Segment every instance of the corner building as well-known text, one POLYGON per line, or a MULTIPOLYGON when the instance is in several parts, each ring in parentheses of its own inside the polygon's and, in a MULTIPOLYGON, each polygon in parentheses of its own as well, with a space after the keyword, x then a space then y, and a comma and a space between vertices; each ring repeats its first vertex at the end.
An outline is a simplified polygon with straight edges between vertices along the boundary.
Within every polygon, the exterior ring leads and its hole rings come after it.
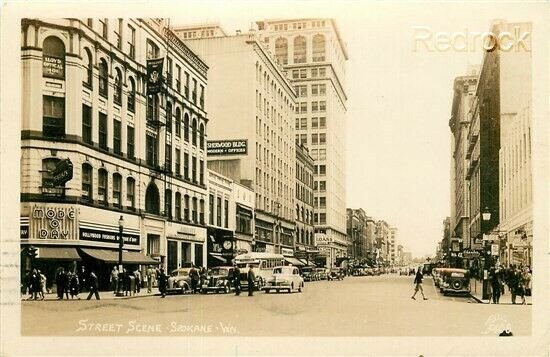
MULTIPOLYGON (((238 183, 254 190, 255 196, 253 251, 290 254, 294 247, 295 219, 296 156, 294 138, 294 124, 295 92, 281 69, 253 33, 195 39, 189 39, 185 42, 209 64, 209 114, 213 119, 209 125, 209 139, 208 168, 221 174, 238 183), (228 143, 233 144, 238 143, 238 150, 234 147, 224 150, 228 143)), ((185 31, 191 31, 188 26, 185 31)))
POLYGON ((346 258, 350 241, 346 239, 346 201, 345 178, 346 166, 345 159, 346 107, 347 97, 345 87, 346 62, 348 58, 347 50, 334 20, 321 18, 314 19, 287 19, 258 21, 257 25, 262 41, 275 56, 276 60, 286 71, 294 86, 297 97, 295 112, 296 143, 305 145, 310 149, 310 153, 314 160, 314 198, 315 204, 314 219, 316 240, 324 243, 323 251, 327 255, 327 265, 334 266, 339 258, 346 258))
MULTIPOLYGON (((39 248, 32 265, 43 269, 49 282, 53 281, 54 269, 60 266, 79 271, 94 269, 98 275, 102 289, 108 285, 108 272, 118 263, 119 217, 123 218, 124 253, 123 262, 128 269, 143 268, 146 264, 161 265, 169 270, 188 264, 205 265, 206 246, 205 202, 207 198, 205 141, 207 120, 205 106, 206 78, 208 67, 169 30, 162 19, 90 19, 23 19, 22 26, 21 210, 21 239, 22 251, 31 244, 39 248), (164 58, 163 76, 165 81, 159 94, 147 95, 147 61, 151 58, 164 58), (67 169, 60 175, 60 166, 67 169)), ((30 268, 30 261, 22 262, 23 267, 30 268)))

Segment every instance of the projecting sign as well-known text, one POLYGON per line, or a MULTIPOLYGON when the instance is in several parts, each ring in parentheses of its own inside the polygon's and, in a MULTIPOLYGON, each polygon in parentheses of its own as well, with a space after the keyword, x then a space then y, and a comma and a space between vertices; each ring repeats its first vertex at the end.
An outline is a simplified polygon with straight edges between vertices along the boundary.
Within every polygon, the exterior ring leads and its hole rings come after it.
POLYGON ((239 139, 237 140, 223 140, 207 141, 207 155, 247 155, 248 139, 239 139))
POLYGON ((65 159, 58 162, 55 168, 52 173, 54 184, 56 186, 62 186, 73 178, 73 164, 69 159, 65 159))

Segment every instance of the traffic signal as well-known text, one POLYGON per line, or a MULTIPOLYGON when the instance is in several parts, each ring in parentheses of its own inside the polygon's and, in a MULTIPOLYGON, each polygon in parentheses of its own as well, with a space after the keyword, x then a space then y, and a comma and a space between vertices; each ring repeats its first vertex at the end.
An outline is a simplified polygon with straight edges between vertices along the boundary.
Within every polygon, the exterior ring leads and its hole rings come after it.
POLYGON ((37 248, 33 246, 29 246, 28 248, 27 246, 27 256, 31 258, 36 258, 38 254, 38 250, 37 248))

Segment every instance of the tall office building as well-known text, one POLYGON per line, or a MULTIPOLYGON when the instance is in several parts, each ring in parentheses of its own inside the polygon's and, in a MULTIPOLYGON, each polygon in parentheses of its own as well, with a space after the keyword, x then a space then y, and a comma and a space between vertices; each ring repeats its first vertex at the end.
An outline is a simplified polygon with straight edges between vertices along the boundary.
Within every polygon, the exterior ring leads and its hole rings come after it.
POLYGON ((348 56, 345 45, 334 20, 321 18, 308 19, 265 20, 256 22, 261 40, 271 51, 280 65, 285 69, 295 88, 297 99, 295 114, 296 142, 308 146, 315 162, 314 171, 314 193, 315 209, 314 218, 316 242, 322 242, 324 252, 328 255, 327 265, 335 265, 337 258, 346 258, 351 240, 346 233, 345 146, 346 114, 345 66, 348 56))
MULTIPOLYGON (((296 156, 294 139, 294 122, 295 94, 293 88, 278 65, 253 33, 225 36, 188 39, 184 42, 202 57, 209 66, 209 115, 213 119, 209 122, 208 159, 208 168, 254 190, 256 196, 254 240, 250 242, 254 251, 260 251, 290 254, 294 247, 295 220, 296 156)), ((187 26, 186 31, 192 31, 187 26)))

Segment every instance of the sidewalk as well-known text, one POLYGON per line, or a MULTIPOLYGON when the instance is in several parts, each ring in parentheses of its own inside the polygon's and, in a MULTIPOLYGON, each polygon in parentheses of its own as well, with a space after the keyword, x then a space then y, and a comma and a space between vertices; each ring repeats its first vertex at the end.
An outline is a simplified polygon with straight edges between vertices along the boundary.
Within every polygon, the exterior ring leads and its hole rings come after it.
MULTIPOLYGON (((488 304, 493 302, 488 299, 482 299, 482 281, 472 278, 470 280, 471 297, 479 303, 483 303, 488 304)), ((505 287, 505 294, 500 296, 499 304, 512 304, 511 299, 511 294, 508 288, 509 287, 505 287)), ((532 305, 532 296, 526 296, 525 299, 527 305, 532 305)), ((516 297, 516 305, 521 305, 521 301, 522 301, 521 297, 516 297)))
MULTIPOLYGON (((140 293, 132 295, 125 296, 119 297, 115 296, 112 291, 99 291, 100 300, 114 300, 131 299, 145 297, 155 296, 159 295, 158 289, 154 288, 152 293, 147 293, 147 289, 142 289, 140 293)), ((80 301, 76 298, 72 299, 69 294, 69 299, 64 298, 63 300, 57 300, 57 293, 50 293, 45 295, 44 300, 36 300, 39 301, 80 301)), ((88 297, 89 291, 84 291, 79 294, 80 300, 84 300, 88 297)), ((27 294, 21 297, 21 301, 35 301, 33 300, 27 300, 29 295, 27 294)), ((91 299, 96 301, 95 295, 92 295, 91 299)))

